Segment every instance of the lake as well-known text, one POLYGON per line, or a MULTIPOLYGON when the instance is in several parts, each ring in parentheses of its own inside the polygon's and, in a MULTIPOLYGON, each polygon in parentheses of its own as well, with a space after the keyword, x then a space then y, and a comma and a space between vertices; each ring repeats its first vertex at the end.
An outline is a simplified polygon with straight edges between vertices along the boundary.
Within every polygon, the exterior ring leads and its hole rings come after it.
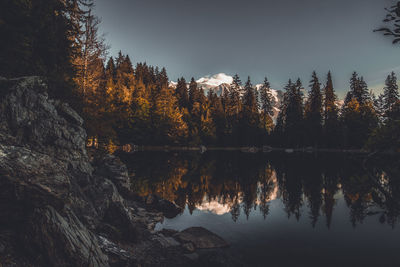
POLYGON ((400 211, 400 166, 392 159, 364 160, 362 156, 353 156, 346 154, 279 154, 249 154, 238 152, 207 152, 203 154, 190 152, 171 153, 163 152, 140 152, 136 153, 120 155, 132 174, 133 188, 140 196, 155 194, 174 202, 184 209, 183 213, 156 226, 156 230, 167 228, 179 230, 194 226, 202 226, 218 234, 231 244, 229 249, 250 266, 400 266, 400 232, 398 222, 400 211))

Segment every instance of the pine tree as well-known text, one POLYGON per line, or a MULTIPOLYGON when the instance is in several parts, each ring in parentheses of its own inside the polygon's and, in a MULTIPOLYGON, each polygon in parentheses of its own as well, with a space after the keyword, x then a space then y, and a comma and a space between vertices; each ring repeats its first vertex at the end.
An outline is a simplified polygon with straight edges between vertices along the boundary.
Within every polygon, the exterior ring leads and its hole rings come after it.
POLYGON ((242 87, 242 83, 238 75, 236 73, 233 78, 233 80, 230 86, 229 94, 230 104, 229 111, 228 111, 230 115, 235 117, 235 119, 238 119, 239 114, 241 110, 241 99, 242 87))
POLYGON ((276 125, 274 129, 273 134, 275 141, 276 142, 280 145, 286 145, 286 139, 287 141, 286 132, 286 118, 289 101, 289 95, 290 95, 294 85, 293 84, 291 79, 290 78, 287 84, 284 88, 285 91, 283 95, 283 99, 279 108, 279 112, 277 118, 276 125))
POLYGON ((187 137, 188 133, 188 129, 186 124, 183 120, 183 115, 179 109, 176 97, 171 89, 164 85, 161 88, 155 100, 154 106, 153 119, 153 126, 155 130, 155 141, 159 143, 172 142, 181 142, 187 137))
POLYGON ((317 76, 315 70, 312 75, 312 79, 310 83, 311 90, 309 92, 308 98, 306 102, 305 109, 305 121, 306 125, 308 142, 309 144, 318 145, 320 138, 322 127, 322 95, 320 89, 320 84, 317 76))
POLYGON ((183 77, 179 79, 178 79, 175 91, 176 93, 177 99, 178 97, 179 106, 183 108, 189 108, 189 101, 188 90, 186 81, 183 77))
POLYGON ((274 109, 273 102, 273 96, 271 92, 270 84, 267 78, 266 76, 261 87, 260 88, 260 97, 261 109, 264 113, 268 115, 273 116, 273 107, 274 109))
POLYGON ((374 105, 368 92, 367 85, 363 79, 358 77, 357 73, 353 73, 350 83, 350 90, 347 94, 341 113, 341 120, 343 125, 344 137, 344 145, 348 147, 359 148, 363 147, 372 131, 377 127, 378 120, 374 105))
POLYGON ((397 78, 394 72, 392 72, 387 78, 385 84, 385 86, 382 98, 383 104, 382 109, 383 107, 383 110, 384 116, 390 118, 391 114, 393 111, 395 106, 399 101, 399 92, 397 82, 397 78))
POLYGON ((271 92, 270 84, 266 76, 262 85, 259 90, 260 90, 259 95, 259 99, 261 111, 261 117, 260 115, 262 129, 269 133, 271 132, 273 127, 273 123, 272 116, 274 115, 273 96, 271 92))
POLYGON ((304 135, 303 132, 303 98, 302 93, 303 87, 300 79, 298 79, 295 84, 289 82, 285 89, 286 99, 287 103, 285 109, 285 116, 284 120, 285 124, 285 134, 287 138, 287 145, 295 146, 299 146, 303 144, 304 135))
POLYGON ((189 85, 189 107, 191 112, 192 112, 195 105, 199 100, 200 96, 199 95, 199 91, 197 85, 197 83, 193 77, 192 77, 190 82, 189 85))
POLYGON ((345 104, 353 98, 355 98, 361 105, 366 103, 366 102, 370 100, 369 95, 369 93, 367 85, 363 78, 364 77, 358 77, 358 74, 354 71, 350 80, 350 90, 346 96, 345 100, 345 104))
POLYGON ((338 117, 338 108, 336 104, 337 97, 335 94, 332 81, 331 72, 328 72, 326 85, 324 89, 324 138, 324 142, 326 146, 330 147, 334 147, 338 145, 339 131, 338 126, 339 128, 338 117))
POLYGON ((227 125, 226 116, 222 102, 222 96, 218 98, 218 94, 213 93, 211 89, 208 94, 208 102, 210 103, 210 107, 211 113, 215 126, 215 128, 216 140, 218 144, 224 144, 222 143, 226 140, 225 136, 225 133, 227 125))
POLYGON ((242 101, 241 97, 242 89, 242 84, 239 77, 236 73, 230 86, 229 91, 228 98, 226 102, 226 110, 228 123, 227 132, 229 136, 229 142, 233 145, 237 145, 240 141, 239 131, 240 117, 242 109, 242 101))
POLYGON ((257 106, 257 101, 255 93, 255 89, 254 89, 249 76, 246 82, 244 87, 243 102, 243 107, 246 111, 247 112, 254 113, 258 113, 257 106))
POLYGON ((83 13, 81 4, 89 1, 67 0, 26 0, 24 1, 0 1, 0 33, 2 37, 0 44, 0 72, 3 76, 10 77, 14 77, 32 75, 39 75, 47 78, 49 86, 49 92, 53 97, 60 98, 71 103, 77 101, 73 87, 73 78, 75 74, 74 67, 71 60, 80 50, 76 42, 80 35, 80 17, 83 13))
POLYGON ((257 128, 259 124, 259 117, 257 101, 254 89, 249 76, 244 86, 243 105, 242 103, 243 111, 243 115, 241 119, 241 127, 245 129, 243 129, 243 135, 241 139, 248 144, 252 144, 256 141, 257 135, 257 128))

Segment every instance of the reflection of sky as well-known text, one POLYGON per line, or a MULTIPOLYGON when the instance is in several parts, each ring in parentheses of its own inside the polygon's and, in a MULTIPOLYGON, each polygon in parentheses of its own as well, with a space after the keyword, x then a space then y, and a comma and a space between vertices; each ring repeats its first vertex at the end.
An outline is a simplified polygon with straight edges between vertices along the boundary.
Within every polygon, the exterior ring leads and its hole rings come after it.
POLYGON ((230 213, 215 214, 205 210, 198 209, 194 210, 192 216, 186 208, 184 213, 173 219, 166 219, 162 224, 158 224, 156 229, 169 228, 181 230, 194 226, 202 226, 216 233, 231 243, 231 250, 236 251, 243 254, 247 261, 253 260, 255 265, 263 262, 263 266, 270 264, 274 266, 302 266, 306 265, 325 266, 400 266, 393 263, 400 263, 400 253, 398 253, 398 241, 400 237, 400 232, 398 228, 392 229, 388 224, 380 224, 377 215, 367 217, 363 223, 353 228, 349 218, 350 211, 345 202, 341 191, 335 195, 336 203, 333 213, 331 226, 328 230, 325 216, 321 215, 315 227, 311 227, 311 220, 309 216, 309 208, 306 204, 301 207, 301 216, 298 222, 294 216, 288 218, 280 198, 269 201, 270 211, 265 220, 259 208, 252 210, 248 219, 242 211, 236 223, 232 219, 230 213))
MULTIPOLYGON (((201 204, 196 205, 196 209, 203 211, 207 211, 217 215, 222 215, 230 212, 233 207, 234 203, 229 202, 225 203, 221 198, 209 199, 207 194, 203 199, 201 204)), ((278 195, 278 191, 279 189, 278 185, 275 171, 274 170, 270 178, 270 183, 273 189, 271 191, 268 196, 264 197, 266 201, 271 201, 276 199, 278 195)), ((257 198, 254 204, 259 205, 262 203, 261 198, 261 185, 259 182, 257 186, 258 190, 257 198)), ((239 205, 243 202, 243 198, 242 193, 239 193, 238 200, 239 205)))

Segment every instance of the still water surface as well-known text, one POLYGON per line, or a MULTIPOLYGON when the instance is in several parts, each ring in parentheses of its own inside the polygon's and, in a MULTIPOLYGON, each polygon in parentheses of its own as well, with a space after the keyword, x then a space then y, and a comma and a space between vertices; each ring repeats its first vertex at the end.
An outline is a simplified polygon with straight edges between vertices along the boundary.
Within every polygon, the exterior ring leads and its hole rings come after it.
POLYGON ((202 155, 194 153, 172 153, 141 152, 134 154, 121 156, 133 174, 133 189, 141 195, 156 194, 175 203, 184 208, 184 212, 176 217, 157 225, 156 229, 169 228, 179 230, 194 226, 202 226, 218 234, 231 244, 230 250, 250 266, 400 266, 400 234, 398 222, 400 211, 400 168, 393 159, 375 160, 365 160, 344 155, 276 154, 248 154, 236 152, 208 152, 202 155))

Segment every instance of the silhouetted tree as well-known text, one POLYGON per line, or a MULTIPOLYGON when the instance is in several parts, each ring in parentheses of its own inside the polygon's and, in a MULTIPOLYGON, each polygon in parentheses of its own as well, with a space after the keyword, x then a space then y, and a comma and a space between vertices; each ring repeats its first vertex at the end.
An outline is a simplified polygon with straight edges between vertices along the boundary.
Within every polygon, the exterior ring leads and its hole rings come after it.
POLYGON ((326 85, 324 89, 324 109, 323 113, 324 123, 323 127, 324 133, 324 142, 325 146, 332 147, 336 147, 339 143, 339 125, 338 108, 336 104, 337 97, 334 91, 332 79, 331 72, 328 72, 326 85))
POLYGON ((310 82, 311 91, 310 89, 307 100, 305 106, 305 123, 307 134, 307 143, 311 145, 317 146, 319 144, 321 135, 322 127, 322 96, 320 88, 320 83, 317 76, 315 70, 312 75, 312 79, 310 82))

